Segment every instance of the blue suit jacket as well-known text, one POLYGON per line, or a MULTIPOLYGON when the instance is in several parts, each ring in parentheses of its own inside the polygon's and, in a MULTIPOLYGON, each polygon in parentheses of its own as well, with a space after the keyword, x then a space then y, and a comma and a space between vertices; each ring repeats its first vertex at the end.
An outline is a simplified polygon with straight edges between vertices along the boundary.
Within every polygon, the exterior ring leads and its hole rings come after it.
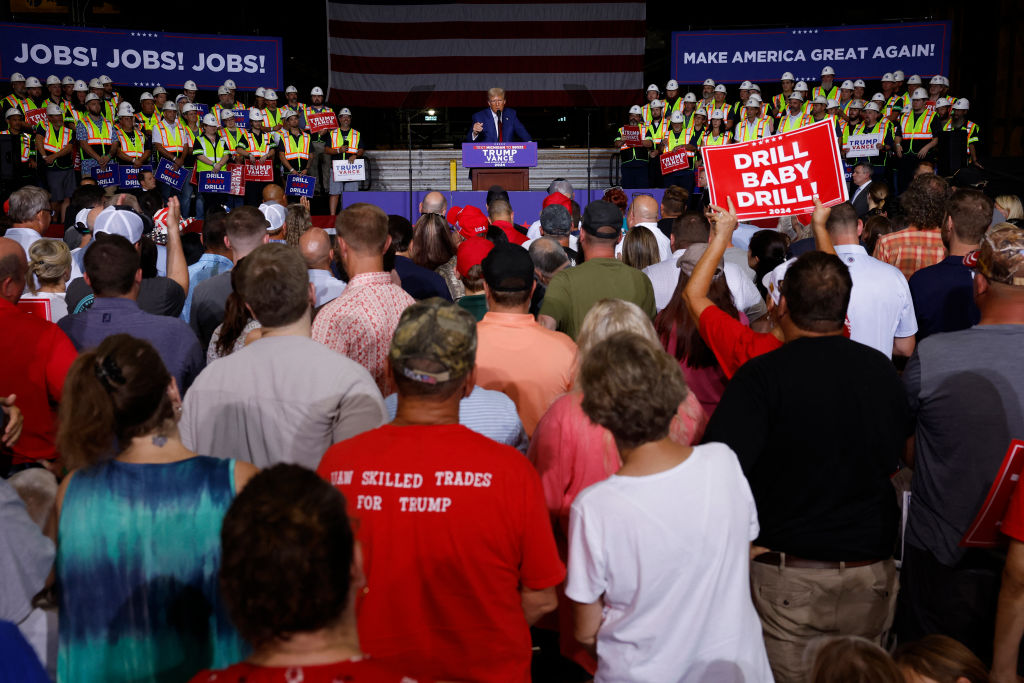
MULTIPOLYGON (((521 141, 525 142, 532 140, 528 132, 518 119, 515 110, 505 108, 502 113, 503 142, 521 141)), ((466 142, 498 142, 498 133, 490 108, 475 112, 472 118, 472 124, 480 122, 484 124, 483 130, 475 140, 473 138, 472 125, 466 137, 466 142)))

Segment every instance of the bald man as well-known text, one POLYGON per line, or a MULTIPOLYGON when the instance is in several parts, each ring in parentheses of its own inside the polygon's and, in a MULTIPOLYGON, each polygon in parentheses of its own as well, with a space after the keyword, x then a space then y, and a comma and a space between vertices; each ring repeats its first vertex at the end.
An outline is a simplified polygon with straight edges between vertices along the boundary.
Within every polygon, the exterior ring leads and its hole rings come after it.
POLYGON ((435 191, 430 191, 423 199, 419 205, 420 214, 433 214, 446 215, 447 209, 447 201, 442 193, 435 191))
MULTIPOLYGON (((659 250, 659 261, 663 261, 671 257, 672 251, 669 238, 658 228, 659 204, 655 198, 647 195, 642 195, 635 198, 633 202, 629 207, 626 215, 627 227, 630 231, 637 228, 646 228, 652 233, 657 242, 659 250)), ((622 240, 616 247, 616 257, 621 258, 622 240)))
POLYGON ((316 299, 315 306, 319 308, 339 296, 345 288, 346 283, 334 277, 330 269, 330 264, 335 256, 331 247, 329 235, 322 229, 314 227, 309 229, 300 237, 299 248, 307 266, 310 282, 314 285, 316 292, 316 299))
POLYGON ((270 183, 265 186, 262 193, 262 203, 277 203, 283 206, 288 207, 287 200, 285 196, 283 188, 279 185, 274 183, 270 183))

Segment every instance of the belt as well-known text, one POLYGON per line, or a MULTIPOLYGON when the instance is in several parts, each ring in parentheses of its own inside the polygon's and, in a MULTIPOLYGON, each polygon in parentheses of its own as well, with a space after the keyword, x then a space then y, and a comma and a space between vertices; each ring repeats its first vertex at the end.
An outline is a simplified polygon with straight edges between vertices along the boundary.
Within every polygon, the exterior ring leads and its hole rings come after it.
POLYGON ((875 560, 845 561, 847 562, 811 560, 777 552, 767 552, 754 557, 755 562, 776 566, 785 565, 785 567, 815 569, 834 569, 862 567, 884 561, 879 559, 875 560))

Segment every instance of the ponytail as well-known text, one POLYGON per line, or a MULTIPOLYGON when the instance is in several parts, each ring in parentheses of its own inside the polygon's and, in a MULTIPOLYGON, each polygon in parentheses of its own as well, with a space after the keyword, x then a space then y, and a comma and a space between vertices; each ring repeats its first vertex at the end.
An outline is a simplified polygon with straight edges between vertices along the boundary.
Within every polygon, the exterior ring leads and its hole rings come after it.
POLYGON ((215 345, 215 349, 220 357, 229 355, 232 351, 235 344, 252 317, 244 302, 240 293, 244 287, 245 269, 245 259, 241 259, 231 271, 232 291, 226 302, 224 318, 222 323, 219 337, 215 345))

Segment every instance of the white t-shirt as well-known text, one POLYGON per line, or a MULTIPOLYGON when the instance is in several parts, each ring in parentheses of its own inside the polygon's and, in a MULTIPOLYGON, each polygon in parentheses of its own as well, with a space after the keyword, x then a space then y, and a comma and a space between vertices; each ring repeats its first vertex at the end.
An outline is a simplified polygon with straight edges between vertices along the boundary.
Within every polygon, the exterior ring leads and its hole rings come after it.
POLYGON ((853 284, 847 315, 850 325, 851 339, 876 349, 888 357, 892 355, 894 337, 909 337, 917 333, 918 329, 913 302, 906 277, 895 267, 869 256, 864 248, 858 245, 835 245, 836 254, 849 268, 853 284))
MULTIPOLYGON (((632 229, 645 228, 653 234, 657 242, 659 250, 659 261, 664 261, 672 256, 671 244, 669 239, 658 227, 656 223, 639 223, 632 229)), ((623 247, 624 238, 616 246, 615 252, 616 258, 620 257, 623 247)))
MULTIPOLYGON (((747 278, 742 270, 734 263, 727 260, 724 264, 724 275, 735 305, 737 309, 744 312, 751 321, 761 318, 768 310, 751 278, 747 278)), ((680 269, 676 263, 686 250, 678 249, 666 260, 648 267, 643 270, 650 280, 654 291, 657 311, 661 311, 668 305, 678 283, 680 269)))
POLYGON ((756 506, 735 454, 725 444, 713 443, 695 447, 689 459, 667 471, 643 477, 613 476, 584 490, 571 505, 566 596, 579 603, 592 603, 604 595, 604 618, 597 637, 597 682, 628 681, 747 683, 773 680, 763 641, 760 622, 751 599, 749 580, 749 544, 759 533, 756 506))

